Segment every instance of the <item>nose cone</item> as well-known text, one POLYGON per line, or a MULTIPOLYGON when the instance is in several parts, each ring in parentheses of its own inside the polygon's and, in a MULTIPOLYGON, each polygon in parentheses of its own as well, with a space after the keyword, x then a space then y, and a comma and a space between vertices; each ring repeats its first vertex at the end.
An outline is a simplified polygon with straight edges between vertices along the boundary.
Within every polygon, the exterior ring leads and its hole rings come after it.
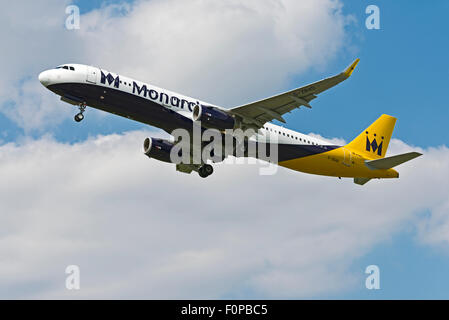
POLYGON ((46 88, 49 85, 50 81, 50 71, 48 70, 41 72, 38 77, 38 78, 42 85, 44 85, 46 88))

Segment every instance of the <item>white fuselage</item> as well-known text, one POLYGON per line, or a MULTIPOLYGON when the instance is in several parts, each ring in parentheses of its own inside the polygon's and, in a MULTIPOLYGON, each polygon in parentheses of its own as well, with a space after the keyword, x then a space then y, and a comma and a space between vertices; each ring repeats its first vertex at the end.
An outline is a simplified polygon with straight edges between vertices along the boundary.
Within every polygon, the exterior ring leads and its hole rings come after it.
MULTIPOLYGON (((124 76, 116 74, 100 68, 78 64, 67 64, 43 72, 39 75, 39 79, 42 84, 47 87, 58 84, 71 83, 89 84, 97 86, 104 86, 106 95, 108 89, 112 88, 131 95, 135 95, 149 100, 192 120, 192 108, 197 104, 212 106, 220 109, 224 108, 203 101, 180 94, 146 83, 124 76)), ((286 144, 304 144, 324 146, 328 145, 332 145, 332 143, 270 123, 266 123, 257 133, 258 134, 250 139, 257 140, 261 139, 266 142, 286 144)), ((97 98, 104 99, 103 95, 97 98)))

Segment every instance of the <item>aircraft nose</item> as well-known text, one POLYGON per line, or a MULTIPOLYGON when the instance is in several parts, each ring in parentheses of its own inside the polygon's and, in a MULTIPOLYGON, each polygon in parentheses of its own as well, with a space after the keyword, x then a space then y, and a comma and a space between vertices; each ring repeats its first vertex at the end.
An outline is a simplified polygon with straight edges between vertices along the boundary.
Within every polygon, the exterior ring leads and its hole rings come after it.
POLYGON ((38 78, 42 85, 44 85, 46 88, 50 82, 50 71, 48 70, 41 72, 38 77, 38 78))

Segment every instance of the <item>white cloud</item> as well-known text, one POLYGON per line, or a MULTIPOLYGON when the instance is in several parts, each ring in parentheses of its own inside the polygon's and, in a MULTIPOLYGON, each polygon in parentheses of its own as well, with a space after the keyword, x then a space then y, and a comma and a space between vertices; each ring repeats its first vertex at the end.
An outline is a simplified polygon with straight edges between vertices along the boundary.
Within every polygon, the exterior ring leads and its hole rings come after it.
POLYGON ((172 0, 136 1, 133 5, 125 4, 111 5, 89 12, 81 17, 81 30, 71 31, 64 29, 66 1, 45 0, 38 3, 20 3, 8 4, 8 10, 0 13, 0 34, 5 45, 0 67, 4 75, 0 83, 0 110, 25 130, 44 130, 72 116, 53 96, 54 102, 49 98, 51 94, 38 84, 37 76, 40 71, 62 63, 73 62, 92 64, 214 103, 230 106, 265 97, 286 89, 290 77, 300 74, 313 67, 321 68, 339 53, 345 40, 345 26, 351 19, 342 14, 340 1, 322 0, 243 1, 231 0, 216 1, 194 0, 190 1, 172 0), (10 21, 11 17, 22 17, 18 20, 10 21))
MULTIPOLYGON (((148 158, 142 154, 142 140, 152 132, 140 132, 103 136, 72 145, 59 143, 49 138, 0 146, 0 176, 1 230, 0 253, 0 296, 6 298, 48 298, 52 297, 89 298, 215 298, 245 296, 249 291, 253 298, 314 297, 352 288, 365 280, 359 275, 352 274, 347 270, 353 261, 400 230, 405 222, 414 222, 423 210, 428 210, 440 220, 448 222, 447 200, 448 194, 449 151, 446 147, 424 150, 424 156, 398 167, 402 177, 398 180, 371 181, 362 188, 348 180, 307 175, 281 168, 275 176, 259 176, 256 165, 216 165, 215 174, 204 180, 195 175, 187 175, 175 172, 174 167, 148 158), (75 292, 64 289, 65 267, 71 263, 81 266, 81 290, 75 292)), ((392 153, 415 149, 394 139, 391 144, 392 153)), ((446 228, 425 230, 423 234, 436 237, 435 230, 444 238, 446 228)))
POLYGON ((344 139, 340 138, 331 138, 323 137, 322 135, 314 133, 310 133, 307 135, 309 135, 316 138, 329 142, 335 145, 341 146, 347 144, 347 143, 344 139))
POLYGON ((78 57, 82 59, 82 48, 75 44, 75 33, 67 31, 64 27, 65 17, 65 8, 69 1, 49 0, 20 2, 22 1, 3 3, 2 7, 7 9, 0 11, 0 37, 2 41, 2 58, 0 62, 0 69, 3 75, 0 79, 0 111, 12 120, 20 127, 27 131, 40 129, 57 124, 68 117, 69 113, 63 111, 55 96, 43 88, 37 78, 39 73, 44 70, 57 65, 68 60, 74 60, 78 57))
POLYGON ((350 22, 341 12, 341 4, 337 1, 322 0, 306 1, 283 0, 279 1, 240 1, 236 0, 218 1, 207 1, 203 0, 185 1, 174 0, 166 1, 155 0, 151 1, 138 1, 133 7, 125 6, 126 16, 116 16, 117 6, 89 13, 84 18, 83 38, 90 43, 88 56, 94 57, 96 63, 169 88, 224 104, 240 104, 243 100, 265 97, 285 87, 289 76, 301 73, 313 66, 323 66, 339 52, 345 40, 345 25, 350 22))
MULTIPOLYGON (((147 131, 94 138, 72 145, 59 143, 47 137, 0 146, 0 225, 0 298, 76 297, 91 298, 212 298, 245 296, 249 291, 252 297, 312 297, 348 289, 365 280, 347 271, 349 265, 375 245, 388 239, 407 222, 417 223, 420 241, 430 245, 447 246, 449 225, 448 196, 449 150, 445 147, 425 149, 425 156, 400 166, 400 180, 371 181, 362 188, 347 180, 306 175, 280 168, 276 176, 259 176, 257 166, 217 165, 215 174, 207 179, 177 173, 169 165, 148 159, 141 153, 141 143, 147 131), (81 292, 65 291, 65 266, 77 263, 81 268, 81 292)), ((0 34, 4 43, 0 67, 6 76, 0 79, 0 110, 25 130, 44 130, 74 115, 38 83, 37 76, 43 69, 69 61, 96 65, 216 103, 231 105, 266 96, 286 88, 289 77, 326 64, 342 51, 348 17, 341 13, 339 0, 299 1, 138 1, 133 5, 115 5, 101 8, 81 17, 81 31, 64 30, 66 1, 44 0, 37 3, 8 2, 8 10, 0 11, 0 34)), ((409 151, 411 147, 398 140, 392 140, 390 150, 394 153, 409 151)), ((340 145, 342 139, 331 139, 340 145)))
POLYGON ((1 107, 1 111, 20 127, 25 129, 27 133, 31 130, 39 128, 42 126, 53 126, 58 124, 69 116, 73 116, 74 112, 74 108, 67 107, 68 105, 59 101, 57 97, 51 92, 46 90, 43 93, 43 86, 35 79, 28 79, 23 81, 18 90, 11 91, 9 98, 5 104, 1 107))

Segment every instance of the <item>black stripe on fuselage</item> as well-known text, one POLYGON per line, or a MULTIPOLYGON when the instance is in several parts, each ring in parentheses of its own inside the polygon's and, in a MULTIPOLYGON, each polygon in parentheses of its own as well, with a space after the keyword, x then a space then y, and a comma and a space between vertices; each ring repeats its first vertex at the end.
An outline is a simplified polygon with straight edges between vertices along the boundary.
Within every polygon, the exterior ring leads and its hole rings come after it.
MULTIPOLYGON (((134 94, 111 88, 100 86, 93 84, 71 83, 51 84, 47 88, 60 96, 75 97, 85 101, 88 106, 108 112, 162 129, 170 134, 176 129, 182 128, 192 132, 193 120, 150 100, 134 94)), ((282 144, 277 144, 278 152, 278 162, 290 160, 313 155, 329 151, 339 147, 340 146, 328 145, 324 146, 303 144, 282 144)), ((264 146, 264 150, 270 150, 269 146, 264 146)), ((269 151, 265 152, 269 155, 269 151)))
POLYGON ((119 90, 91 84, 73 83, 63 83, 59 84, 48 85, 48 89, 61 96, 69 95, 83 99, 86 103, 89 106, 127 118, 160 128, 169 133, 178 128, 183 128, 187 130, 192 130, 193 121, 190 119, 151 100, 129 93, 119 90))
POLYGON ((279 162, 310 156, 330 151, 340 147, 341 146, 329 145, 324 146, 318 145, 310 145, 280 144, 278 154, 279 152, 279 162))
MULTIPOLYGON (((268 161, 272 152, 276 149, 271 149, 271 153, 269 148, 277 148, 278 157, 277 162, 287 161, 300 158, 319 154, 333 150, 340 147, 335 145, 326 145, 324 146, 320 145, 298 144, 289 144, 281 143, 273 144, 269 146, 265 143, 258 142, 256 148, 262 147, 262 149, 260 158, 268 161), (267 154, 267 159, 262 155, 267 154)), ((250 149, 252 143, 254 149, 254 141, 250 141, 250 149)))

